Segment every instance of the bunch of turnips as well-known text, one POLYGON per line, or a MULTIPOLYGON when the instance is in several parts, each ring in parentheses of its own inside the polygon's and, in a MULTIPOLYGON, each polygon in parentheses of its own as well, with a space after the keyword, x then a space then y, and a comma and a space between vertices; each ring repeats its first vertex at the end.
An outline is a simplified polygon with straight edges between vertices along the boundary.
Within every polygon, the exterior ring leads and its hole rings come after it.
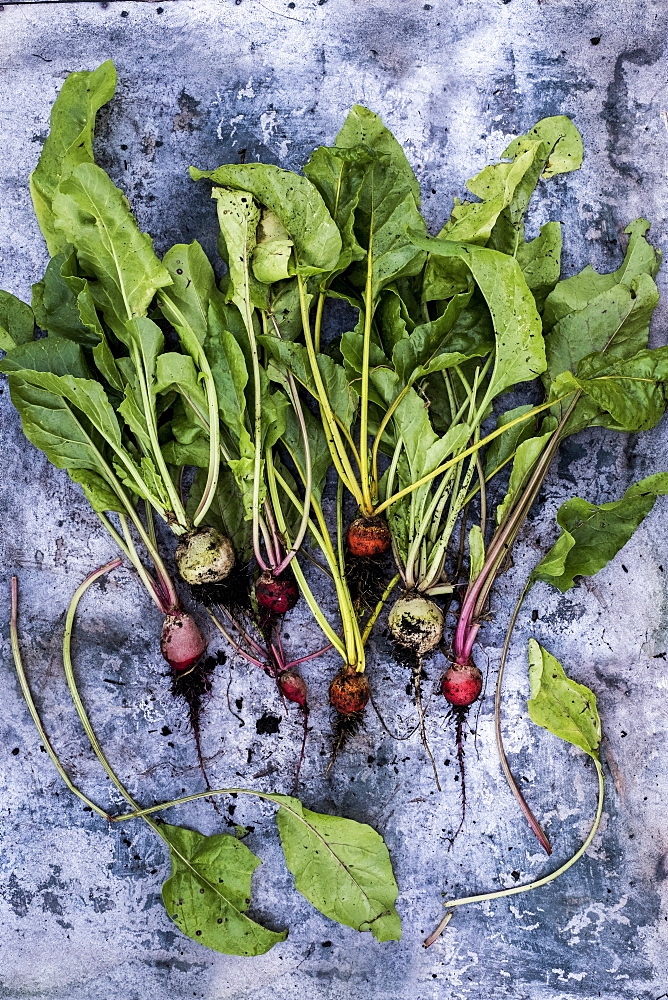
MULTIPOLYGON (((341 660, 328 688, 334 723, 334 755, 354 739, 373 694, 374 672, 368 677, 367 641, 375 628, 389 635, 399 674, 409 668, 421 737, 432 762, 421 692, 426 657, 439 658, 441 700, 431 700, 430 712, 451 711, 463 784, 462 725, 484 685, 475 650, 481 628, 494 608, 494 587, 564 439, 590 426, 637 432, 655 426, 667 406, 668 348, 647 347, 660 256, 646 239, 647 221, 630 222, 624 262, 609 275, 591 269, 560 280, 561 224, 549 221, 528 241, 523 221, 535 187, 581 167, 583 141, 573 122, 562 116, 543 119, 467 183, 474 200, 456 201, 449 219, 433 238, 420 211, 420 187, 404 151, 377 114, 356 105, 332 145, 316 147, 300 174, 259 162, 190 170, 202 198, 212 195, 225 274, 220 282, 199 242, 175 245, 160 260, 122 193, 93 159, 95 114, 115 93, 113 64, 68 76, 52 110, 50 132, 30 181, 34 209, 51 257, 29 305, 0 292, 0 345, 8 352, 1 363, 27 438, 76 482, 164 617, 160 647, 172 670, 174 692, 186 699, 199 750, 199 713, 212 676, 201 625, 209 618, 235 654, 260 667, 304 714, 304 741, 309 693, 297 665, 332 649, 341 660), (284 646, 283 620, 300 602, 299 615, 311 615, 323 636, 306 655, 291 659, 284 646), (331 310, 348 321, 341 334, 326 337, 331 310), (317 594, 335 595, 338 614, 328 615, 317 594), (187 583, 196 610, 186 613, 178 592, 187 583), (169 532, 156 532, 156 518, 177 537, 169 552, 169 532), (180 578, 178 588, 168 568, 173 560, 180 578)), ((665 487, 662 476, 654 476, 617 501, 637 513, 613 522, 590 513, 584 521, 559 519, 563 535, 530 578, 554 581, 595 572, 617 552, 665 487)))

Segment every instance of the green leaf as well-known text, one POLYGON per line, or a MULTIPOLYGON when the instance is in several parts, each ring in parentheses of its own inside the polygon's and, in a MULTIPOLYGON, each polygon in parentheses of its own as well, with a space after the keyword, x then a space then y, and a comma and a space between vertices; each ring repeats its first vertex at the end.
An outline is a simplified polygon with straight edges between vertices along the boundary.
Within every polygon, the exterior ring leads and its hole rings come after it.
POLYGON ((547 296, 558 282, 560 273, 562 239, 560 222, 549 222, 541 227, 539 236, 533 240, 519 245, 516 256, 526 282, 535 299, 539 311, 543 308, 547 296))
MULTIPOLYGON (((420 213, 412 190, 403 172, 387 154, 378 157, 370 164, 361 187, 355 218, 354 235, 371 260, 371 302, 365 304, 372 309, 384 287, 402 277, 415 275, 421 270, 426 258, 424 252, 408 234, 409 229, 421 234, 426 234, 425 222, 420 213)), ((350 281, 361 289, 366 287, 368 261, 364 260, 350 268, 350 281)))
POLYGON ((87 304, 92 306, 92 313, 87 314, 88 324, 83 321, 79 297, 88 289, 87 282, 78 275, 77 262, 73 247, 68 245, 63 251, 49 261, 43 279, 32 286, 32 299, 35 318, 38 325, 52 335, 68 338, 86 346, 94 346, 100 342, 99 322, 90 298, 87 304))
POLYGON ((479 525, 473 525, 469 532, 469 557, 470 561, 469 572, 469 583, 471 584, 476 580, 483 568, 485 560, 485 547, 483 534, 479 525))
POLYGON ((55 226, 75 248, 82 272, 96 278, 95 296, 110 327, 121 337, 126 323, 135 317, 143 316, 158 289, 171 284, 172 279, 154 253, 151 238, 140 232, 127 200, 102 169, 91 163, 82 163, 60 185, 53 199, 55 226))
MULTIPOLYGON (((350 430, 355 419, 356 405, 356 396, 351 389, 344 368, 327 355, 317 354, 318 365, 325 387, 327 398, 334 412, 344 426, 350 430)), ((317 390, 314 382, 306 348, 302 345, 284 341, 270 336, 257 338, 270 353, 276 365, 284 370, 289 368, 298 382, 305 386, 312 396, 317 399, 317 390)))
POLYGON ((649 429, 657 424, 666 409, 668 370, 668 347, 638 352, 634 357, 607 363, 605 356, 592 355, 578 366, 582 374, 576 377, 567 371, 559 375, 552 385, 551 393, 555 398, 579 390, 585 395, 584 405, 580 404, 568 424, 568 431, 572 433, 590 424, 597 424, 617 430, 636 431, 649 429))
POLYGON ((318 190, 307 178, 272 165, 253 163, 249 164, 222 166, 213 171, 203 171, 190 167, 190 175, 195 180, 207 178, 222 186, 251 193, 258 202, 270 209, 278 216, 294 244, 298 270, 304 275, 335 269, 342 249, 341 237, 337 227, 332 219, 318 190))
POLYGON ((48 373, 59 376, 70 375, 80 378, 89 378, 90 374, 81 347, 73 341, 54 336, 50 336, 33 341, 31 340, 12 349, 0 363, 0 371, 8 373, 18 372, 24 369, 37 372, 48 373))
POLYGON ((349 149, 319 147, 313 152, 304 168, 304 173, 320 192, 331 216, 337 225, 342 239, 342 250, 335 272, 343 271, 352 261, 361 260, 365 255, 365 251, 360 245, 354 233, 355 212, 358 204, 361 189, 372 158, 366 149, 355 146, 349 149))
POLYGON ((0 290, 0 350, 7 351, 18 345, 31 341, 34 335, 35 319, 32 308, 7 291, 0 290))
POLYGON ((287 931, 273 932, 249 918, 246 913, 250 899, 252 874, 261 862, 240 840, 228 834, 203 835, 177 826, 162 824, 159 831, 169 845, 172 871, 161 890, 166 911, 182 932, 197 942, 213 950, 229 955, 252 956, 264 954, 277 943, 286 939, 287 931))
POLYGON ((62 232, 56 228, 52 203, 58 185, 81 163, 94 163, 92 144, 97 111, 110 100, 114 93, 116 84, 116 74, 113 62, 109 60, 95 70, 71 73, 65 80, 51 112, 49 133, 43 147, 38 164, 30 178, 30 187, 36 216, 51 255, 60 253, 67 241, 62 232))
POLYGON ((247 299, 250 304, 266 308, 267 288, 256 280, 250 270, 250 264, 257 240, 257 230, 261 214, 260 208, 249 192, 216 187, 212 190, 212 196, 216 201, 220 230, 224 246, 220 248, 229 270, 227 280, 228 288, 226 300, 235 304, 247 325, 250 321, 247 317, 247 299))
POLYGON ((529 639, 529 676, 531 692, 528 709, 532 721, 559 737, 578 747, 597 760, 601 737, 601 724, 596 705, 596 698, 591 690, 567 677, 560 663, 535 640, 529 639))
POLYGON ((623 262, 618 269, 607 274, 598 274, 590 265, 578 274, 560 281, 546 303, 544 317, 546 330, 550 329, 567 315, 579 312, 587 307, 590 301, 621 283, 629 286, 633 279, 641 274, 648 274, 652 277, 656 276, 661 258, 660 254, 644 238, 650 227, 649 221, 639 217, 624 230, 630 237, 623 262))
POLYGON ((88 469, 67 469, 68 473, 73 482, 81 485, 84 493, 93 510, 97 513, 114 512, 127 514, 127 510, 102 476, 88 469))
POLYGON ((470 271, 490 310, 496 335, 496 357, 487 392, 488 401, 519 382, 531 380, 544 371, 546 366, 545 351, 540 322, 534 299, 525 281, 518 263, 514 258, 489 249, 428 238, 412 232, 412 237, 418 246, 437 256, 453 257, 462 261, 470 271))
POLYGON ((206 396, 198 380, 198 374, 193 361, 189 355, 184 355, 173 352, 167 352, 157 357, 156 374, 156 382, 154 388, 156 394, 162 393, 170 389, 174 389, 182 396, 202 430, 208 430, 208 417, 206 396))
POLYGON ((540 120, 525 136, 518 137, 508 146, 502 155, 506 157, 515 157, 535 139, 545 141, 550 148, 549 158, 542 172, 542 177, 546 179, 561 173, 566 173, 580 168, 583 157, 583 146, 581 134, 571 120, 566 116, 555 116, 540 120))
MULTIPOLYGON (((395 369, 403 383, 407 384, 418 368, 425 365, 444 349, 458 317, 470 301, 473 291, 472 284, 469 291, 455 296, 449 301, 445 310, 436 320, 416 326, 413 331, 396 342, 392 352, 392 358, 395 369)), ((485 344, 474 351, 478 356, 487 353, 487 348, 485 344)), ((457 356, 462 360, 474 354, 457 352, 457 356)), ((421 371, 420 378, 424 375, 426 371, 421 371)), ((454 358, 454 353, 450 352, 454 358)))
POLYGON ((287 865, 295 878, 295 886, 320 912, 344 925, 360 931, 369 930, 378 941, 401 939, 401 922, 394 905, 398 894, 388 850, 381 836, 368 825, 340 817, 316 813, 304 807, 297 798, 276 794, 268 797, 279 804, 277 822, 287 865))
POLYGON ((257 241, 252 259, 252 270, 255 277, 260 283, 272 284, 289 278, 293 272, 291 268, 292 249, 294 245, 287 231, 273 211, 265 208, 262 213, 257 232, 257 241))
POLYGON ((403 185, 411 191, 416 204, 420 205, 420 190, 419 183, 408 161, 401 145, 383 123, 379 115, 360 105, 354 105, 349 113, 335 141, 336 148, 349 149, 362 145, 388 157, 403 185))
POLYGON ((195 241, 191 244, 176 244, 164 255, 163 264, 173 281, 170 285, 160 289, 158 299, 161 312, 177 332, 184 348, 194 359, 197 355, 197 345, 205 344, 209 331, 209 306, 212 301, 218 302, 222 297, 217 289, 213 269, 199 242, 195 241))
POLYGON ((514 506, 527 482, 534 467, 552 436, 557 423, 553 421, 554 425, 545 433, 522 441, 517 447, 515 457, 513 461, 508 488, 503 501, 496 507, 496 518, 497 524, 501 524, 505 517, 514 506))
POLYGON ((557 521, 562 530, 558 540, 533 571, 532 578, 552 584, 564 593, 573 586, 577 576, 592 576, 609 563, 632 536, 647 514, 651 511, 658 496, 668 494, 668 473, 657 473, 631 486, 619 500, 603 504, 592 504, 580 498, 573 498, 562 505, 557 514, 557 521))

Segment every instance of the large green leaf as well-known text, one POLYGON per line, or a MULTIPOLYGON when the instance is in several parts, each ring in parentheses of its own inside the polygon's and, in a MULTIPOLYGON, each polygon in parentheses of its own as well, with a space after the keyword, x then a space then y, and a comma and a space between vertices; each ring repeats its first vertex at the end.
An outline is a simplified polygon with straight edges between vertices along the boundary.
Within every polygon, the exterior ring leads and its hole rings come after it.
POLYGON ((534 297, 539 311, 543 308, 547 296, 553 289, 559 280, 561 263, 561 249, 562 245, 561 226, 559 222, 549 222, 541 227, 540 235, 533 240, 519 245, 516 256, 526 282, 534 297))
POLYGON ((171 284, 171 276, 155 255, 150 237, 139 230, 126 198, 102 169, 91 163, 82 163, 60 185, 52 200, 56 227, 74 247, 83 273, 96 279, 96 299, 100 304, 106 320, 115 332, 122 337, 125 324, 134 317, 143 316, 158 289, 171 284))
POLYGON ((255 305, 264 308, 267 300, 267 287, 256 280, 251 271, 251 258, 257 242, 257 230, 261 215, 260 207, 248 191, 215 187, 211 193, 215 199, 223 244, 220 248, 228 267, 226 300, 235 303, 247 326, 251 321, 248 311, 255 305))
POLYGON ((61 252, 68 240, 55 224, 52 202, 58 185, 80 164, 94 162, 92 143, 97 111, 114 96, 116 81, 114 63, 110 59, 95 70, 71 73, 65 80, 51 112, 49 133, 43 147, 38 164, 29 179, 35 214, 52 256, 61 252))
MULTIPOLYGON (((561 397, 578 390, 585 395, 568 424, 568 430, 572 433, 589 424, 598 424, 617 430, 636 431, 649 429, 657 424, 666 409, 668 385, 668 347, 639 352, 631 358, 607 362, 606 356, 594 355, 580 363, 578 377, 566 371, 557 377, 551 387, 552 397, 561 397)), ((561 408, 568 403, 567 398, 561 408)))
POLYGON ((546 366, 545 351, 540 322, 535 302, 516 260, 504 254, 484 248, 423 237, 417 233, 411 233, 412 237, 418 246, 436 256, 457 258, 465 264, 484 297, 492 317, 496 338, 496 356, 487 392, 489 400, 519 382, 531 380, 544 371, 546 366))
POLYGON ((31 341, 34 335, 35 319, 31 307, 10 293, 0 289, 0 350, 9 351, 16 346, 31 341))
POLYGON ((533 571, 532 578, 552 584, 564 593, 573 586, 577 576, 592 576, 604 567, 630 539, 647 514, 651 511, 658 496, 668 494, 668 473, 659 473, 644 479, 630 487, 619 500, 597 505, 576 497, 561 505, 557 514, 557 521, 562 530, 558 540, 533 571))
POLYGON ((277 822, 287 865, 295 878, 295 886, 318 910, 340 923, 360 931, 369 930, 378 941, 399 940, 401 936, 400 918, 394 906, 398 893, 387 848, 381 836, 369 826, 349 819, 316 813, 304 807, 297 798, 276 794, 268 797, 279 804, 277 822))
MULTIPOLYGON (((362 184, 355 216, 355 236, 371 261, 371 302, 366 303, 366 308, 374 308, 381 291, 389 284, 404 276, 416 275, 421 269, 426 258, 424 252, 408 234, 409 229, 426 236, 426 226, 417 206, 415 197, 404 173, 387 154, 374 159, 369 166, 362 184)), ((350 279, 361 289, 366 287, 368 260, 363 260, 350 269, 350 279)))
POLYGON ((344 269, 353 261, 362 259, 366 254, 354 234, 355 211, 359 202, 360 192, 372 158, 366 149, 356 146, 350 149, 319 147, 313 152, 304 168, 304 173, 318 189, 332 218, 338 226, 342 241, 342 252, 336 268, 337 272, 344 269))
POLYGON ((221 298, 216 286, 214 271, 199 243, 195 241, 191 244, 176 244, 164 255, 163 264, 173 281, 170 285, 160 289, 158 299, 161 311, 177 332, 185 349, 195 358, 197 345, 203 345, 207 339, 209 328, 209 304, 221 298))
POLYGON ((12 349, 0 363, 0 371, 8 373, 18 372, 24 369, 43 373, 47 372, 57 376, 70 375, 84 379, 89 378, 90 375, 81 346, 71 340, 54 336, 49 336, 34 341, 30 340, 12 349))
POLYGON ((278 216, 294 243, 298 269, 303 274, 315 273, 332 270, 336 267, 342 248, 341 236, 318 190, 307 178, 272 165, 254 163, 222 166, 212 172, 189 168, 193 180, 207 178, 222 186, 251 193, 259 203, 269 208, 278 216))
MULTIPOLYGON (((542 120, 528 133, 515 139, 501 155, 512 160, 489 165, 469 181, 466 187, 481 200, 461 203, 456 199, 451 218, 439 234, 438 238, 490 247, 518 258, 523 270, 541 248, 524 242, 524 215, 539 178, 578 168, 582 157, 582 143, 580 135, 569 119, 560 116, 542 120)), ((431 257, 426 267, 423 289, 424 300, 444 299, 466 288, 466 275, 462 263, 456 259, 431 257)), ((543 286, 536 296, 539 303, 559 277, 558 260, 556 270, 541 266, 541 282, 543 286), (548 273, 553 280, 544 283, 548 273)), ((538 239, 551 242, 553 253, 556 249, 556 234, 553 230, 538 239)), ((527 279, 533 278, 531 271, 527 270, 527 279)), ((532 281, 528 280, 529 286, 534 290, 532 281)))
POLYGON ((286 939, 288 931, 274 932, 252 920, 246 913, 250 900, 252 874, 261 862, 241 841, 228 834, 205 835, 180 827, 162 824, 159 831, 170 847, 172 871, 162 888, 163 903, 168 914, 183 933, 204 946, 227 955, 253 956, 266 953, 275 944, 286 939))
POLYGON ((560 663, 535 640, 529 639, 529 676, 531 692, 528 709, 532 721, 581 749, 597 760, 601 737, 601 724, 596 705, 596 698, 591 690, 567 677, 560 663))
POLYGON ((645 235, 651 226, 647 220, 640 218, 626 226, 625 232, 630 236, 623 263, 615 271, 605 274, 599 274, 590 265, 578 274, 560 281, 545 305, 544 321, 547 331, 567 316, 585 309, 593 299, 621 283, 629 286, 633 278, 641 274, 648 274, 655 278, 660 262, 660 254, 645 240, 645 235))
POLYGON ((410 190, 417 205, 420 205, 420 190, 419 183, 408 161, 401 145, 383 123, 379 115, 360 105, 353 105, 335 141, 336 148, 351 149, 362 145, 388 157, 401 180, 401 184, 410 190))

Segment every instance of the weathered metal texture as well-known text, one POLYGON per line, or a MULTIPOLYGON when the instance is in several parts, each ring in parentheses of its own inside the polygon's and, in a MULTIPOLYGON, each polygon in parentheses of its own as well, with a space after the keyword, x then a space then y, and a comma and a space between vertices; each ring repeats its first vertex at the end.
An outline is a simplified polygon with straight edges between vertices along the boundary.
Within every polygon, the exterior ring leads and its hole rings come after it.
MULTIPOLYGON (((64 790, 33 730, 12 671, 7 632, 9 576, 20 576, 22 644, 32 684, 52 738, 77 781, 100 803, 119 802, 86 746, 67 696, 59 653, 64 608, 82 577, 113 555, 113 547, 71 483, 25 442, 6 390, 2 397, 2 660, 6 687, 1 718, 1 997, 52 1000, 230 998, 466 998, 650 1000, 668 989, 666 890, 667 719, 666 506, 661 501, 631 543, 605 571, 563 597, 541 584, 522 613, 509 666, 504 723, 512 764, 555 845, 553 860, 542 856, 504 784, 494 751, 490 696, 504 623, 524 573, 554 537, 553 514, 559 502, 575 493, 595 500, 613 499, 632 481, 666 466, 665 425, 638 438, 592 430, 567 444, 544 490, 544 503, 517 548, 514 569, 501 579, 476 657, 490 668, 488 691, 466 744, 468 814, 464 832, 449 851, 447 835, 459 821, 453 730, 439 698, 430 701, 428 727, 445 786, 439 796, 417 737, 394 743, 370 712, 367 727, 326 777, 330 656, 305 666, 314 711, 300 792, 307 805, 371 822, 388 840, 401 893, 404 941, 382 945, 324 919, 297 894, 282 863, 270 809, 251 800, 220 800, 221 817, 205 802, 169 814, 208 833, 238 822, 254 827, 246 842, 265 862, 254 878, 254 913, 276 928, 291 926, 289 939, 261 959, 233 959, 210 952, 179 934, 161 907, 159 889, 168 869, 164 848, 139 821, 110 829, 64 790), (440 941, 425 953, 420 941, 442 916, 442 895, 495 888, 535 878, 569 855, 587 831, 595 806, 595 775, 584 759, 533 727, 526 717, 526 640, 530 633, 546 644, 574 677, 596 690, 604 723, 608 787, 602 830, 586 857, 564 879, 536 893, 460 911, 440 941)), ((159 249, 197 237, 214 250, 216 222, 205 186, 191 183, 185 167, 257 158, 297 169, 315 143, 332 139, 349 105, 358 101, 380 112, 406 148, 420 178, 429 223, 438 226, 467 179, 542 115, 572 115, 586 139, 583 170, 544 185, 531 212, 530 231, 550 217, 564 221, 566 275, 588 262, 605 269, 620 262, 623 226, 641 213, 651 219, 654 243, 666 244, 665 2, 592 3, 525 0, 327 1, 74 3, 0 6, 1 57, 0 284, 26 298, 46 263, 26 184, 46 133, 50 106, 66 73, 114 57, 119 73, 118 96, 100 116, 98 158, 124 190, 159 249)), ((171 699, 157 644, 159 617, 125 567, 91 592, 82 606, 75 642, 76 667, 92 717, 112 761, 144 803, 202 786, 184 714, 171 699)), ((286 713, 269 678, 231 657, 218 672, 202 735, 214 782, 290 791, 301 729, 293 711, 286 713), (278 734, 258 735, 255 723, 266 712, 281 719, 278 734)), ((370 673, 379 706, 393 730, 407 732, 415 718, 405 681, 382 636, 372 646, 370 673)), ((287 628, 291 650, 311 648, 315 628, 303 612, 294 612, 287 628)), ((653 329, 659 342, 667 315, 663 305, 653 329)), ((430 687, 443 664, 429 663, 430 687)))

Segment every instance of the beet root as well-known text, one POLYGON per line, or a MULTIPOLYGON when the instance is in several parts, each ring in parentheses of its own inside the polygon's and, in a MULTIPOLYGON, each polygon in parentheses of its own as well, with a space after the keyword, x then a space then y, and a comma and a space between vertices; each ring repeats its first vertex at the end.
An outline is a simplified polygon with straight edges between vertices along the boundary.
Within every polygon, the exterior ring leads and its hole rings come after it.
POLYGON ((306 684, 301 676, 292 670, 288 670, 281 674, 278 680, 279 689, 284 697, 289 701, 296 703, 302 708, 306 708, 307 690, 306 684))
POLYGON ((448 702, 455 707, 464 708, 468 707, 476 701, 482 690, 482 676, 480 670, 472 663, 456 663, 451 665, 442 677, 441 686, 442 693, 448 702))
POLYGON ((269 571, 264 571, 255 584, 255 595, 259 606, 275 614, 282 615, 294 608, 299 599, 299 590, 292 574, 286 571, 280 576, 276 577, 269 571))
POLYGON ((359 672, 354 667, 344 666, 336 675, 330 684, 329 693, 330 702, 341 715, 351 715, 362 712, 365 708, 370 698, 370 688, 368 680, 364 674, 359 672))
POLYGON ((194 666, 207 649, 207 643, 195 620, 190 614, 183 612, 165 615, 161 635, 161 649, 162 655, 176 673, 182 673, 194 666))
POLYGON ((358 516, 350 525, 347 534, 348 549, 351 555, 361 558, 377 558, 388 552, 391 545, 391 534, 387 522, 382 518, 377 516, 371 517, 358 516))
POLYGON ((212 527, 203 527, 189 533, 179 544, 175 553, 175 560, 181 577, 191 585, 218 584, 230 574, 235 562, 235 553, 230 539, 212 527))

